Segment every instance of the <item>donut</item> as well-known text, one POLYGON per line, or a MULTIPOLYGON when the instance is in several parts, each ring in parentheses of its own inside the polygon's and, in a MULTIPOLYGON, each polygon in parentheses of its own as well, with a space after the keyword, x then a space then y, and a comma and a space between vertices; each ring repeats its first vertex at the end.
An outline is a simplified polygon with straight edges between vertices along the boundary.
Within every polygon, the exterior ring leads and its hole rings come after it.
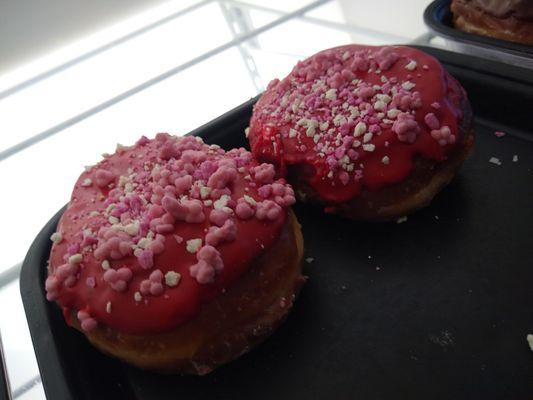
POLYGON ((453 14, 453 25, 460 30, 470 33, 533 46, 533 0, 453 0, 451 4, 451 10, 453 14))
POLYGON ((254 157, 260 161, 275 164, 279 176, 286 176, 300 199, 323 206, 325 211, 356 220, 382 221, 400 218, 428 204, 433 198, 453 177, 473 147, 472 113, 465 91, 455 79, 448 74, 436 59, 414 48, 404 47, 348 45, 322 51, 297 64, 289 75, 282 80, 273 80, 255 105, 249 127, 245 130, 254 157))
POLYGON ((118 146, 116 151, 82 173, 74 187, 71 199, 54 232, 45 287, 47 300, 58 302, 67 324, 83 333, 94 346, 103 352, 140 368, 172 373, 203 375, 245 353, 269 336, 286 317, 304 280, 302 275, 303 241, 300 227, 290 207, 295 201, 293 189, 282 179, 276 179, 273 165, 255 162, 250 153, 242 148, 225 151, 216 145, 206 145, 200 137, 187 136, 178 138, 167 134, 159 134, 152 140, 143 137, 131 147, 118 146))

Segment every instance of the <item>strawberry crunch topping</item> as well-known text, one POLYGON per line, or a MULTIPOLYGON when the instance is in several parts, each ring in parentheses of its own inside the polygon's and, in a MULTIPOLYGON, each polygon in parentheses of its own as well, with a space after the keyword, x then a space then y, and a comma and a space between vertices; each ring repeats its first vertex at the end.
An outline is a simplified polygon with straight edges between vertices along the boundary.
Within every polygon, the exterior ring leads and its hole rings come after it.
POLYGON ((309 182, 322 197, 330 201, 345 201, 357 195, 363 186, 373 190, 405 179, 412 169, 414 157, 418 155, 439 161, 443 161, 457 140, 458 131, 457 120, 462 116, 459 103, 463 91, 435 59, 417 50, 404 47, 376 47, 351 45, 323 51, 297 64, 289 76, 282 80, 273 80, 255 107, 248 134, 254 156, 273 163, 282 168, 296 164, 306 164, 313 167, 314 175, 309 182))
POLYGON ((220 293, 250 266, 251 262, 276 241, 287 217, 287 210, 295 201, 293 189, 282 179, 276 180, 273 165, 256 163, 249 152, 241 148, 226 152, 215 145, 206 145, 197 137, 178 138, 159 133, 153 141, 142 137, 133 147, 120 146, 116 152, 82 174, 75 187, 70 204, 51 239, 54 243, 51 252, 49 275, 46 281, 47 299, 56 301, 67 311, 74 310, 83 330, 91 331, 101 323, 125 332, 140 333, 161 331, 187 321, 197 312, 200 305, 220 293))

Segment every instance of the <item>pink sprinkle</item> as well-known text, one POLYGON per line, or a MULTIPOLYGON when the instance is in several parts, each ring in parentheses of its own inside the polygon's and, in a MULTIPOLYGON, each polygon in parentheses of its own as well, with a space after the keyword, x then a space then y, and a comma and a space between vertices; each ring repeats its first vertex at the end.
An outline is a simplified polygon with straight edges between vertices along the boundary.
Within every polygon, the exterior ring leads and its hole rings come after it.
POLYGON ((153 252, 150 250, 146 249, 141 251, 137 258, 140 266, 144 269, 148 269, 152 268, 154 264, 153 257, 153 252))
POLYGON ((149 143, 150 141, 147 137, 143 135, 136 143, 137 144, 140 146, 143 146, 149 143))
POLYGON ((88 277, 86 280, 86 285, 91 288, 94 288, 96 286, 96 282, 94 277, 88 277))
POLYGON ((115 175, 111 172, 103 169, 97 169, 95 173, 95 182, 98 187, 102 188, 107 186, 108 185, 115 179, 115 175))
POLYGON ((212 226, 209 230, 206 236, 205 240, 208 245, 214 246, 218 246, 220 243, 234 241, 236 237, 237 231, 235 224, 231 218, 225 221, 222 227, 218 227, 212 226))
POLYGON ((256 182, 264 184, 272 183, 275 176, 274 165, 264 163, 260 165, 252 168, 252 173, 256 182))
POLYGON ((111 269, 106 270, 103 276, 104 281, 109 284, 112 289, 121 292, 126 291, 128 282, 132 279, 132 271, 126 267, 122 267, 117 270, 111 269))
POLYGON ((163 275, 162 271, 158 269, 154 271, 153 270, 148 279, 143 280, 140 285, 140 292, 144 295, 151 295, 156 297, 161 295, 164 291, 164 286, 162 285, 163 275))
POLYGON ((439 121, 433 113, 429 113, 425 115, 424 120, 427 126, 432 130, 439 129, 440 125, 439 121))
POLYGON ((163 145, 160 150, 158 156, 163 160, 168 160, 172 158, 177 158, 180 154, 180 153, 175 146, 171 141, 166 141, 163 145))
POLYGON ((441 106, 440 103, 436 102, 432 102, 430 106, 435 109, 437 110, 440 109, 441 106))
POLYGON ((392 67, 393 65, 399 58, 398 54, 394 51, 394 47, 386 46, 380 49, 376 54, 375 58, 378 63, 380 71, 386 71, 392 67))
POLYGON ((60 280, 56 277, 52 275, 48 276, 45 282, 45 288, 47 293, 46 298, 50 301, 56 300, 59 296, 59 289, 61 284, 60 280))
POLYGON ((256 213, 256 217, 260 220, 264 220, 266 219, 270 220, 274 220, 278 218, 282 211, 281 207, 275 202, 271 200, 266 200, 257 203, 256 213))
MULTIPOLYGON (((169 195, 165 195, 162 199, 161 203, 162 207, 161 213, 162 215, 163 209, 175 217, 180 220, 184 220, 189 210, 177 200, 169 195)), ((150 209, 155 211, 153 213, 160 210, 154 208, 150 209)), ((149 214, 150 216, 150 210, 149 214)))
POLYGON ((237 172, 235 168, 224 166, 220 166, 217 170, 209 179, 207 183, 207 186, 213 189, 222 189, 226 187, 229 183, 234 182, 237 177, 237 172))
POLYGON ((196 279, 198 283, 205 284, 213 282, 216 272, 220 272, 223 268, 223 262, 219 252, 213 247, 209 245, 205 245, 198 251, 197 256, 198 263, 191 266, 190 271, 191 276, 196 279))
POLYGON ((400 113, 397 118, 392 127, 392 129, 397 135, 398 139, 402 142, 412 143, 415 141, 418 134, 420 130, 418 124, 415 120, 413 115, 406 113, 400 113))
POLYGON ((80 311, 77 313, 77 317, 80 322, 81 327, 83 331, 89 332, 95 329, 96 329, 97 325, 98 325, 96 320, 89 315, 86 311, 80 311))
POLYGON ((188 191, 191 187, 193 180, 192 176, 188 175, 185 175, 185 176, 175 179, 174 183, 177 194, 183 194, 188 191))
POLYGON ((255 212, 251 205, 245 201, 244 200, 240 200, 237 205, 235 211, 236 214, 238 218, 245 220, 252 218, 255 213, 255 212))
POLYGON ((455 136, 451 134, 451 130, 448 126, 444 126, 440 128, 441 129, 431 131, 431 135, 441 146, 445 146, 449 144, 454 144, 456 140, 455 136))
POLYGON ((347 185, 349 181, 349 174, 345 171, 341 171, 339 174, 339 179, 343 185, 347 185))
POLYGON ((222 210, 218 209, 213 209, 210 214, 209 217, 210 222, 220 227, 221 226, 230 218, 230 215, 226 212, 222 210))
POLYGON ((502 131, 496 131, 494 132, 495 136, 498 136, 496 137, 500 138, 506 135, 506 133, 502 131))

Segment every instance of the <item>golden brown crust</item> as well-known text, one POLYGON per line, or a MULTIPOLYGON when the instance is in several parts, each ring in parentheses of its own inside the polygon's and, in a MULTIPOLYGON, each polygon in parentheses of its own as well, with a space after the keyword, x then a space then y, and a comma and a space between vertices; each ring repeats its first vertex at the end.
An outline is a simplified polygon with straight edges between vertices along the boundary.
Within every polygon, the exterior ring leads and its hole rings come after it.
POLYGON ((451 7, 453 18, 454 26, 459 29, 466 32, 513 42, 531 45, 533 44, 533 21, 519 19, 512 15, 500 18, 485 12, 471 3, 460 0, 453 0, 451 7))
MULTIPOLYGON (((89 333, 84 333, 93 345, 108 354, 141 368, 155 370, 162 372, 203 375, 249 351, 252 347, 266 339, 282 322, 290 310, 301 286, 305 280, 301 273, 303 258, 303 239, 300 227, 291 210, 285 227, 276 244, 257 260, 247 273, 214 300, 204 305, 197 317, 189 322, 168 333, 152 335, 136 335, 122 334, 108 327, 100 327, 89 333)), ((77 318, 70 318, 73 326, 80 330, 77 318)))

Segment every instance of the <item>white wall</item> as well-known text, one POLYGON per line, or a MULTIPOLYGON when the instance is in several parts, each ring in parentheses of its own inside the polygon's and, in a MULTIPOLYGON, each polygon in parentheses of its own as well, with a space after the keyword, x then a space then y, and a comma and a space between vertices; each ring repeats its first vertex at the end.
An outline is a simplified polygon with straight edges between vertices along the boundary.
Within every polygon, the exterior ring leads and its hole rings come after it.
POLYGON ((0 75, 10 70, 16 65, 22 64, 45 54, 49 51, 65 45, 101 28, 108 26, 124 18, 165 2, 165 0, 0 0, 0 75))

